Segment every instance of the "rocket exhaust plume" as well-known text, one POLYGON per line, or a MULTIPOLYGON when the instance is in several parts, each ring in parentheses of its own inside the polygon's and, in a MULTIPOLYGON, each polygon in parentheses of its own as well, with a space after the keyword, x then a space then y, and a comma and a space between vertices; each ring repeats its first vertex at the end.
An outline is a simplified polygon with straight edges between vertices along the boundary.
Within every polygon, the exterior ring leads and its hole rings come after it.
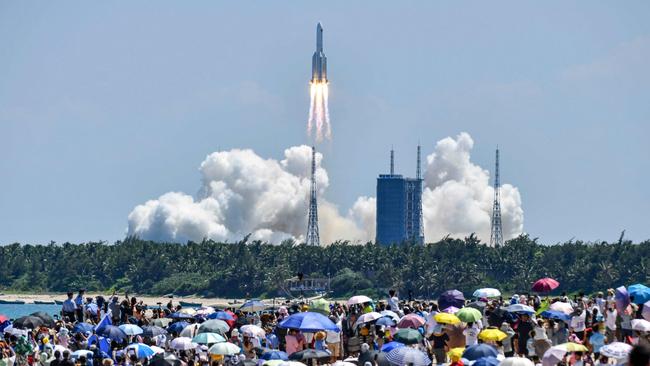
POLYGON ((310 105, 307 132, 308 136, 315 135, 316 142, 325 139, 331 139, 331 127, 329 118, 328 99, 327 59, 323 51, 323 29, 320 23, 317 24, 317 45, 316 50, 312 58, 312 77, 310 81, 310 105))

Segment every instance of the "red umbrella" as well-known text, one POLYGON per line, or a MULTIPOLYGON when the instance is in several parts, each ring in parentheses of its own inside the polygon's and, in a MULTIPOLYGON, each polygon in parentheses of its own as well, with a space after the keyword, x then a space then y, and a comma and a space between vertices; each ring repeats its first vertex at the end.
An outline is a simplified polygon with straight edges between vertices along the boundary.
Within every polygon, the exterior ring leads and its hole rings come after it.
POLYGON ((551 278, 544 278, 537 280, 532 286, 532 290, 536 292, 545 293, 549 292, 553 290, 559 286, 559 282, 551 278))
POLYGON ((398 328, 413 328, 417 329, 418 327, 423 326, 426 322, 423 318, 416 314, 411 313, 406 315, 402 317, 398 324, 397 323, 398 328))
POLYGON ((5 323, 3 322, 10 320, 4 315, 0 314, 0 324, 5 323))

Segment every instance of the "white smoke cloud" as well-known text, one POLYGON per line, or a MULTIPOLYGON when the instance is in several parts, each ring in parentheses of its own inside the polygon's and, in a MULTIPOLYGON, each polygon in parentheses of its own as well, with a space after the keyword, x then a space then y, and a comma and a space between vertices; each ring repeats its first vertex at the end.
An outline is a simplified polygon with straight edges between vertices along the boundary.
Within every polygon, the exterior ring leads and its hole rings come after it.
MULTIPOLYGON (((234 150, 211 153, 200 165, 202 184, 196 198, 180 192, 171 192, 137 206, 129 215, 127 234, 158 241, 185 242, 189 240, 200 241, 205 238, 221 241, 238 241, 251 232, 252 239, 278 243, 287 238, 303 241, 306 229, 310 182, 311 148, 303 145, 285 149, 284 160, 264 159, 251 150, 234 150)), ((493 189, 489 184, 489 173, 470 161, 470 153, 474 142, 468 133, 461 133, 455 138, 448 137, 438 142, 434 152, 426 158, 423 198, 425 237, 428 242, 434 242, 449 234, 454 237, 463 237, 475 232, 483 241, 489 241, 493 189)), ((330 181, 326 170, 321 167, 322 154, 316 153, 316 177, 319 199, 319 221, 321 244, 329 244, 336 240, 349 240, 353 242, 366 242, 375 238, 376 199, 372 197, 359 197, 344 217, 337 206, 323 198, 330 181)), ((502 216, 505 239, 514 237, 523 231, 523 212, 519 193, 516 187, 506 184, 501 189, 502 216)))

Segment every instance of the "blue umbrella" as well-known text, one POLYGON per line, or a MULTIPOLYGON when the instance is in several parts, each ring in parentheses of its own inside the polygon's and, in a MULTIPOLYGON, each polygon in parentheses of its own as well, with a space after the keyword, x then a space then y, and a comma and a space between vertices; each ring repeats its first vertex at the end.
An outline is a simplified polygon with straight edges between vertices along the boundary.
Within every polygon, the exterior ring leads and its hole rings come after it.
POLYGON ((188 322, 180 321, 181 322, 177 322, 173 323, 167 327, 168 332, 175 333, 180 333, 185 327, 189 325, 189 323, 188 322))
POLYGON ((220 311, 208 315, 207 318, 210 319, 217 319, 221 320, 228 321, 234 320, 234 317, 228 313, 224 311, 220 311))
POLYGON ((385 316, 380 318, 374 323, 377 325, 381 325, 391 327, 391 326, 395 326, 396 322, 391 318, 387 316, 385 316))
POLYGON ((471 361, 477 360, 483 357, 498 357, 498 352, 496 348, 492 346, 487 344, 482 343, 467 347, 462 356, 462 357, 471 361))
POLYGON ((404 344, 396 341, 392 341, 383 345, 381 348, 381 352, 383 352, 387 353, 391 351, 396 348, 403 347, 406 345, 404 344))
POLYGON ((93 352, 88 350, 77 350, 71 354, 71 358, 74 359, 76 359, 82 356, 84 356, 88 359, 92 359, 93 357, 93 352))
POLYGON ((113 340, 120 342, 126 339, 127 337, 126 333, 118 327, 116 326, 111 325, 107 325, 99 330, 98 334, 110 339, 113 340))
POLYGON ((483 357, 476 360, 473 364, 473 366, 497 366, 501 363, 500 362, 497 358, 490 356, 486 357, 483 357))
POLYGON ((75 324, 73 328, 72 333, 81 333, 92 332, 94 328, 94 326, 84 322, 80 322, 80 323, 75 324))
POLYGON ((164 329, 160 327, 156 326, 146 326, 142 328, 143 330, 142 336, 152 338, 156 336, 167 334, 168 332, 164 329))
POLYGON ((154 355, 156 353, 149 346, 141 343, 134 343, 126 347, 126 349, 127 353, 134 352, 139 359, 143 359, 148 358, 154 355))
POLYGON ((191 319, 195 318, 191 315, 184 313, 176 312, 169 315, 170 318, 175 319, 191 319))
POLYGON ((340 330, 329 318, 319 313, 311 312, 300 312, 302 313, 297 313, 290 316, 278 324, 279 327, 284 328, 298 329, 304 332, 314 332, 324 330, 339 332, 340 330))
POLYGON ((465 304, 465 299, 463 293, 457 290, 449 290, 441 294, 438 299, 438 307, 441 309, 445 309, 449 307, 453 306, 457 308, 462 308, 465 304))
POLYGON ((630 297, 635 299, 633 300, 635 304, 643 304, 648 301, 650 301, 650 288, 642 284, 636 284, 628 287, 627 290, 630 297))
POLYGON ((568 315, 560 311, 559 311, 548 310, 541 313, 541 317, 546 318, 560 320, 567 322, 571 321, 571 316, 568 315))
POLYGON ((287 361, 289 360, 288 355, 288 354, 282 351, 276 350, 273 350, 266 352, 261 355, 261 359, 266 360, 280 360, 287 361))

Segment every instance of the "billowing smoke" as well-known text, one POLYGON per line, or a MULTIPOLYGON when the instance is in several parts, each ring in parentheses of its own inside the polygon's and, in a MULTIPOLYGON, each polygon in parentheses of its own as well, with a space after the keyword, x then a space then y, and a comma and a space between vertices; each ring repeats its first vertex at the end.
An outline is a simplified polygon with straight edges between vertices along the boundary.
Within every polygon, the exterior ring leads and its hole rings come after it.
MULTIPOLYGON (((310 180, 311 147, 297 146, 284 150, 284 160, 264 159, 251 150, 234 150, 211 153, 201 164, 202 185, 196 197, 178 192, 170 192, 136 207, 129 213, 127 234, 158 241, 185 242, 189 240, 200 241, 205 238, 221 241, 238 241, 251 232, 251 238, 276 243, 288 238, 304 241, 306 231, 310 180)), ((433 153, 427 157, 425 167, 425 188, 423 194, 423 207, 426 242, 434 242, 447 235, 463 237, 475 232, 484 242, 489 240, 493 190, 489 183, 489 173, 470 161, 470 153, 474 140, 466 133, 461 133, 455 138, 448 137, 438 142, 433 153)), ((376 201, 374 197, 359 197, 345 215, 340 214, 340 208, 323 198, 329 183, 327 171, 321 167, 322 154, 316 153, 316 178, 319 200, 319 222, 321 243, 328 244, 338 239, 359 242, 374 240, 375 232, 376 201)), ((501 190, 502 218, 505 239, 516 236, 523 231, 523 213, 519 191, 514 187, 506 183, 501 190)))
POLYGON ((328 106, 329 91, 328 90, 328 83, 326 82, 312 82, 310 85, 310 105, 307 129, 307 135, 310 137, 314 137, 316 141, 321 141, 324 139, 331 139, 331 129, 328 106))
MULTIPOLYGON (((185 242, 189 240, 200 241, 205 238, 221 241, 238 241, 251 232, 251 238, 276 243, 288 238, 303 240, 307 224, 308 201, 310 186, 311 148, 307 146, 296 146, 285 150, 283 160, 263 159, 251 150, 234 150, 211 153, 200 165, 202 185, 196 198, 183 193, 171 192, 136 207, 129 215, 127 234, 158 241, 185 242)), ((351 218, 339 215, 337 207, 321 197, 329 184, 327 172, 321 167, 322 155, 317 152, 315 177, 318 189, 321 242, 329 243, 339 239, 358 241, 367 238, 351 218)))

